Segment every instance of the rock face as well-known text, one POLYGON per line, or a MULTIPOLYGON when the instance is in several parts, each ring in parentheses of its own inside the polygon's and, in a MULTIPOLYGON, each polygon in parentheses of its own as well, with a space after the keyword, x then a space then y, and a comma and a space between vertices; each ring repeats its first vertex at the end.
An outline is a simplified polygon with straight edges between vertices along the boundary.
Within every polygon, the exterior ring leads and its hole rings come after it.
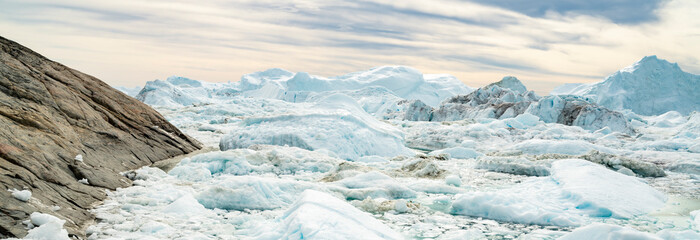
POLYGON ((52 61, 14 42, 0 36, 0 238, 26 235, 27 231, 22 223, 33 212, 47 213, 67 220, 66 227, 71 234, 77 237, 85 237, 85 227, 95 218, 87 209, 106 197, 105 190, 128 186, 132 183, 118 173, 202 148, 199 142, 183 134, 150 107, 112 88, 100 80, 52 61), (31 190, 31 198, 26 202, 15 199, 7 189, 31 190), (83 178, 87 179, 89 184, 78 183, 83 178))

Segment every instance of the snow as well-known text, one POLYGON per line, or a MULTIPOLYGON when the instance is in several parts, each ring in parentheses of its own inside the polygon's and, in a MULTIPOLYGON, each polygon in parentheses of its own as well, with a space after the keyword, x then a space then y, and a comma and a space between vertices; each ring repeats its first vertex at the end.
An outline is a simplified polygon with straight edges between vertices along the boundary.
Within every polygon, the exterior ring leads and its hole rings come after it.
POLYGON ((584 96, 596 99, 596 103, 614 110, 628 109, 638 114, 645 115, 659 115, 671 111, 675 111, 685 115, 700 109, 700 92, 698 88, 700 84, 700 76, 682 71, 677 63, 670 63, 655 56, 647 56, 632 65, 622 69, 605 78, 602 82, 581 85, 568 91, 559 88, 554 94, 563 95, 567 94, 584 96))
POLYGON ((26 202, 30 199, 32 195, 31 191, 27 190, 8 189, 9 193, 10 191, 12 196, 13 197, 18 200, 25 202, 26 202))
POLYGON ((89 183, 88 179, 84 178, 81 179, 77 181, 82 184, 89 185, 89 183))

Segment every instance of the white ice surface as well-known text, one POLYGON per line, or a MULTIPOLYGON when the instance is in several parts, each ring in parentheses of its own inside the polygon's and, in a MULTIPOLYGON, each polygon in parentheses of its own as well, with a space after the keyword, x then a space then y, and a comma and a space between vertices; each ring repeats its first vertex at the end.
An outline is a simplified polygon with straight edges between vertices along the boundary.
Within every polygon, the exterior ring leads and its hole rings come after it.
POLYGON ((269 232, 261 235, 257 239, 404 239, 404 237, 374 218, 369 214, 361 211, 346 202, 335 197, 322 192, 311 190, 307 190, 302 193, 297 201, 286 210, 276 222, 278 222, 276 226, 269 232))
POLYGON ((11 195, 18 200, 25 202, 26 202, 30 199, 32 195, 31 191, 27 190, 8 189, 9 192, 11 192, 11 195))

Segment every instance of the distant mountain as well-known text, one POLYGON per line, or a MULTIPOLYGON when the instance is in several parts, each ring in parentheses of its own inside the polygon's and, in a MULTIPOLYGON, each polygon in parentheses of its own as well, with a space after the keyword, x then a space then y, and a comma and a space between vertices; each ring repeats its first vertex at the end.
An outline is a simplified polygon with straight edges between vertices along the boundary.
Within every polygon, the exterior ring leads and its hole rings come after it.
POLYGON ((571 85, 564 85, 552 91, 551 95, 578 95, 592 99, 596 103, 614 110, 628 109, 638 114, 645 115, 659 115, 671 111, 676 111, 686 115, 694 111, 700 111, 700 76, 682 71, 676 63, 671 63, 665 60, 659 59, 655 56, 647 56, 632 65, 622 69, 609 76, 601 82, 591 84, 571 85))

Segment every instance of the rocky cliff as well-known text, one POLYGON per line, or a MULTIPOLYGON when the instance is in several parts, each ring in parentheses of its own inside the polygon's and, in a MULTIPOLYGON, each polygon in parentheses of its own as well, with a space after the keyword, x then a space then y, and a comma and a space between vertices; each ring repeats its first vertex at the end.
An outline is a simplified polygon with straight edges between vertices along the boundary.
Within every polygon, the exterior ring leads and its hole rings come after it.
POLYGON ((65 226, 73 236, 84 237, 86 227, 95 217, 87 210, 106 197, 106 190, 129 186, 131 182, 119 173, 202 148, 200 143, 182 133, 153 109, 113 88, 98 79, 50 60, 31 50, 12 41, 0 37, 0 238, 11 236, 24 236, 27 232, 23 223, 32 212, 48 213, 68 221, 65 226), (31 198, 26 201, 12 196, 11 189, 31 190, 31 198))

